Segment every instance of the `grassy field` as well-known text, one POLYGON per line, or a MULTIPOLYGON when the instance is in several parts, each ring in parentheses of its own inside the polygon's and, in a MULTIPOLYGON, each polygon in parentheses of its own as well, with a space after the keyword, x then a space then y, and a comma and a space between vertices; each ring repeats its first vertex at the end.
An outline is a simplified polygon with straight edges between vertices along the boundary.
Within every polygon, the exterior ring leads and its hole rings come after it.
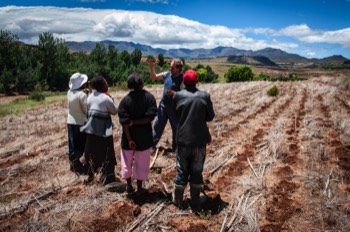
MULTIPOLYGON (((224 76, 226 72, 227 72, 229 68, 233 66, 233 64, 223 63, 213 63, 209 62, 207 63, 200 63, 201 64, 205 67, 209 65, 215 73, 219 75, 219 82, 225 82, 224 76)), ((193 68, 197 66, 199 63, 200 62, 187 62, 187 64, 193 68)))
POLYGON ((14 100, 4 104, 0 104, 0 117, 2 117, 8 115, 13 115, 11 114, 18 115, 24 113, 26 110, 34 107, 41 104, 48 104, 53 102, 56 101, 64 99, 66 96, 61 93, 57 95, 47 96, 44 101, 40 101, 30 100, 27 98, 23 98, 23 97, 15 99, 14 100))

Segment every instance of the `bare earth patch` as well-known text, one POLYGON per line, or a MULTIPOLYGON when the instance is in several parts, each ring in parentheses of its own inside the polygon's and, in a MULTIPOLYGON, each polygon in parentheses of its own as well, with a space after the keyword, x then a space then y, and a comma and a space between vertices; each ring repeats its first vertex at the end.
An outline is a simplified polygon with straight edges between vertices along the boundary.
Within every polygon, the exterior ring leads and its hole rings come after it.
MULTIPOLYGON (((85 177, 70 172, 67 155, 66 104, 64 100, 47 105, 42 105, 19 116, 7 116, 0 119, 0 231, 350 231, 350 92, 342 84, 343 74, 329 76, 317 72, 317 76, 301 82, 258 82, 223 84, 207 84, 198 86, 210 93, 217 116, 209 125, 213 141, 208 145, 204 173, 205 184, 201 197, 203 210, 196 215, 188 208, 180 211, 170 202, 175 172, 175 155, 164 150, 171 143, 171 133, 169 125, 165 130, 156 159, 149 178, 145 183, 148 191, 141 195, 129 195, 121 191, 113 191, 113 186, 102 186, 97 180, 88 185, 82 184, 85 177), (266 91, 275 84, 280 90, 278 97, 268 97, 266 91)), ((120 143, 121 130, 117 115, 114 120, 114 140, 118 163, 116 168, 118 180, 122 190, 123 182, 119 177, 120 165, 120 143)), ((159 86, 148 89, 160 100, 162 90, 159 86)), ((126 92, 114 92, 117 105, 126 92)), ((189 203, 190 195, 188 187, 185 192, 185 202, 189 203)))

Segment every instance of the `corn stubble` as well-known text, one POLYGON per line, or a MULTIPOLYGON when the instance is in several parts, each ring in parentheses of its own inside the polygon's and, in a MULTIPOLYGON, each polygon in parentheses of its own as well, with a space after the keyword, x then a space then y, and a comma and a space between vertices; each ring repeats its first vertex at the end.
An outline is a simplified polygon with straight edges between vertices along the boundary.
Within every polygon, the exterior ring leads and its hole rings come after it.
MULTIPOLYGON (((300 82, 253 82, 222 84, 202 84, 198 87, 209 92, 217 115, 209 125, 213 141, 207 148, 207 156, 204 171, 205 186, 202 195, 205 210, 193 215, 190 209, 179 210, 169 202, 168 194, 173 190, 173 180, 175 173, 175 156, 160 149, 152 168, 156 168, 145 183, 149 191, 145 196, 130 198, 124 193, 109 192, 97 181, 88 185, 83 184, 84 177, 70 172, 67 155, 66 104, 64 100, 32 109, 22 115, 2 117, 0 137, 0 231, 9 231, 187 231, 350 231, 349 217, 350 213, 350 143, 350 95, 344 77, 319 76, 300 82), (278 95, 272 98, 265 93, 274 85, 279 89, 278 95)), ((118 162, 116 170, 120 171, 119 160, 121 128, 117 117, 113 117, 115 146, 118 162)), ((168 124, 159 146, 166 147, 171 140, 171 131, 168 124)), ((162 90, 160 86, 146 88, 160 100, 162 90)), ((126 92, 121 91, 113 93, 117 105, 126 92)), ((189 201, 189 188, 185 192, 185 199, 189 201)))

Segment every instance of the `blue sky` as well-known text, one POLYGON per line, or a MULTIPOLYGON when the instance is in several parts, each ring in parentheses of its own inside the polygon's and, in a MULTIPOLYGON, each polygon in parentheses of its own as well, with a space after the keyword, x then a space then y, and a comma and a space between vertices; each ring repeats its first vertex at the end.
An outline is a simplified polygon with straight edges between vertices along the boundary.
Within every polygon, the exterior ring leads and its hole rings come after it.
POLYGON ((176 48, 213 48, 219 46, 225 46, 254 51, 268 47, 278 48, 284 51, 301 55, 310 58, 321 58, 333 55, 342 55, 350 60, 350 0, 224 0, 218 1, 178 0, 34 0, 0 0, 0 30, 8 30, 18 35, 21 41, 28 43, 36 44, 40 33, 48 31, 67 41, 97 41, 104 40, 127 41, 149 45, 155 48, 171 49, 176 48))

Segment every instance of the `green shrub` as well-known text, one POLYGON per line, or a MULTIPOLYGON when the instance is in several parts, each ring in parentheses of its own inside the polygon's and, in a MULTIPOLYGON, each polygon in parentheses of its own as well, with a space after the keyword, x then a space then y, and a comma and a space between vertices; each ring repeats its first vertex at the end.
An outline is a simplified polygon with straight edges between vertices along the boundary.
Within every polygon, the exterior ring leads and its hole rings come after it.
POLYGON ((270 96, 277 96, 279 92, 279 88, 278 90, 277 86, 274 85, 274 86, 267 91, 267 95, 270 96))
POLYGON ((289 81, 300 81, 304 79, 300 77, 296 74, 289 74, 288 82, 289 81))
POLYGON ((259 73, 261 74, 256 75, 253 77, 253 81, 270 81, 272 79, 268 74, 264 73, 259 73))
POLYGON ((206 68, 207 74, 205 82, 210 83, 217 83, 218 81, 219 75, 215 73, 209 65, 207 65, 206 68))
POLYGON ((272 81, 285 81, 283 82, 290 81, 299 81, 304 80, 303 78, 296 75, 297 74, 292 74, 284 75, 282 74, 272 79, 272 81))
POLYGON ((198 77, 198 81, 201 82, 205 82, 206 80, 207 74, 207 70, 205 68, 201 68, 196 71, 198 77))
POLYGON ((305 79, 301 77, 300 77, 295 74, 287 74, 289 75, 284 74, 280 74, 277 76, 271 76, 266 73, 261 73, 257 75, 256 74, 253 78, 253 81, 269 81, 273 82, 277 81, 281 81, 285 82, 290 81, 301 81, 305 79))
POLYGON ((230 83, 231 82, 250 81, 252 80, 254 75, 250 67, 249 67, 245 65, 237 65, 235 66, 230 68, 224 76, 226 80, 226 82, 230 83))
POLYGON ((29 96, 28 98, 31 100, 38 101, 43 101, 45 100, 45 96, 40 92, 32 92, 29 96))

